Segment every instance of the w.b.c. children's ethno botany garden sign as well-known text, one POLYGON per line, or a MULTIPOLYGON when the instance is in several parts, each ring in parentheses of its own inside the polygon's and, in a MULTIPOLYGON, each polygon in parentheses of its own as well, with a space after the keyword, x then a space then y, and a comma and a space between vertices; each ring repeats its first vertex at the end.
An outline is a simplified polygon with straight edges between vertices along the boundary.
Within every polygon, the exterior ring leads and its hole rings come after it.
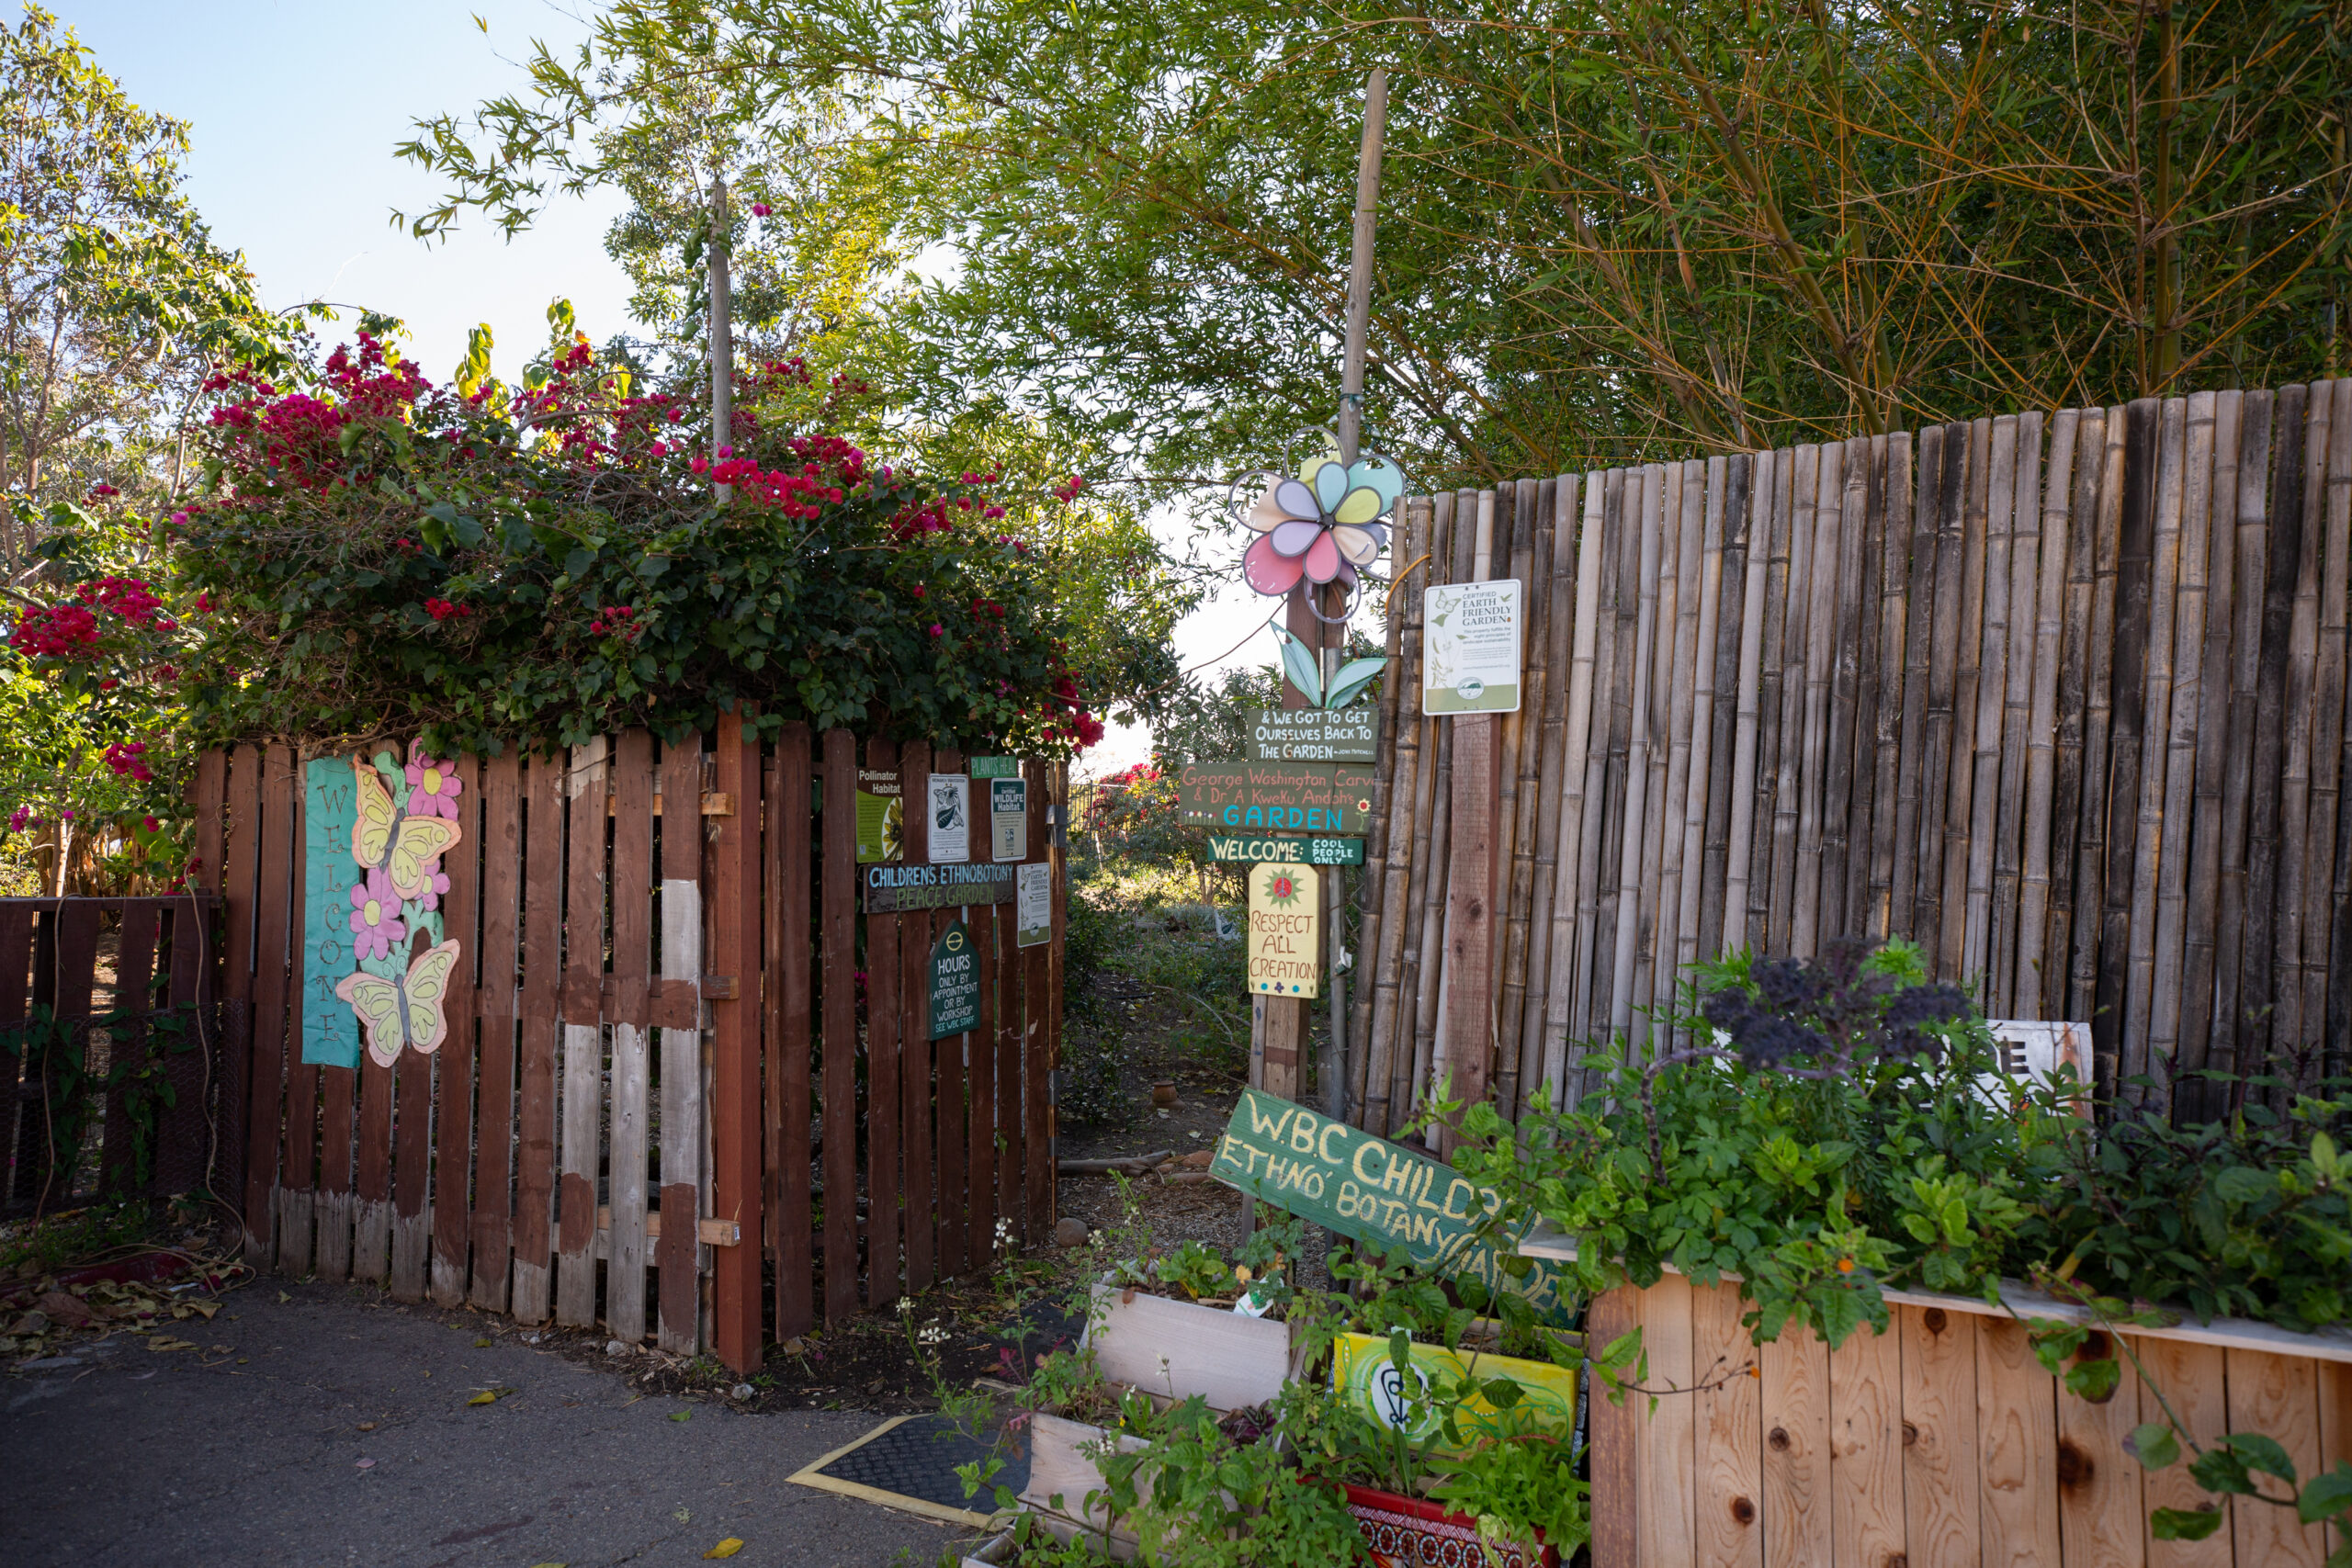
POLYGON ((1557 1266, 1536 1259, 1528 1274, 1515 1278, 1500 1269, 1495 1251, 1476 1237, 1476 1225, 1496 1195, 1444 1165, 1293 1102, 1250 1089, 1244 1090, 1217 1147, 1210 1172, 1219 1180, 1330 1230, 1384 1247, 1400 1245, 1419 1267, 1478 1278, 1490 1289, 1523 1296, 1539 1315, 1551 1315, 1561 1306, 1557 1266))

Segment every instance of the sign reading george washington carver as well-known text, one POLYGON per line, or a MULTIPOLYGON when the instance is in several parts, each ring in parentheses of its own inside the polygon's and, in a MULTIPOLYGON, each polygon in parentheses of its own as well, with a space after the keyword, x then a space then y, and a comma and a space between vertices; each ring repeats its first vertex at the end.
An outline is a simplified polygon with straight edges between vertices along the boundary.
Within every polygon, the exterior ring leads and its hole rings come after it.
POLYGON ((1188 763, 1180 778, 1180 810, 1183 823, 1241 831, 1350 835, 1362 833, 1368 824, 1374 775, 1371 767, 1350 764, 1246 762, 1188 763))
POLYGON ((1515 1278, 1498 1268, 1497 1253, 1475 1235, 1479 1220, 1495 1204, 1495 1194, 1445 1166, 1388 1141, 1257 1089, 1244 1089, 1216 1149, 1210 1173, 1217 1179, 1326 1228, 1383 1248, 1398 1245, 1422 1268, 1477 1278, 1491 1289, 1523 1295, 1544 1318, 1561 1311, 1561 1280, 1557 1265, 1535 1258, 1528 1274, 1515 1278))

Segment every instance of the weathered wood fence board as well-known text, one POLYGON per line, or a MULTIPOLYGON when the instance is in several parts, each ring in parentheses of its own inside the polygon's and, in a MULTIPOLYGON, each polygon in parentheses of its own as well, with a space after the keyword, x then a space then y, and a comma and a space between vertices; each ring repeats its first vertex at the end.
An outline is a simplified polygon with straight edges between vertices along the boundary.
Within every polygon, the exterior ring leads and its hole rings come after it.
MULTIPOLYGON (((2128 1368, 2113 1398, 2098 1404, 2075 1397, 2038 1362, 2018 1319, 1904 1302, 1885 1334, 1859 1329, 1834 1352, 1810 1332, 1792 1332, 1760 1348, 1749 1343, 1736 1284, 1702 1287, 1671 1274, 1646 1291, 1613 1290, 1593 1303, 1591 1333, 1643 1331, 1647 1364, 1640 1392, 1615 1404, 1596 1392, 1591 1416, 1595 1568, 1694 1568, 1698 1564, 1909 1563, 1924 1568, 2163 1568, 2319 1564, 2327 1552, 2322 1528, 2299 1526, 2290 1508, 2233 1504, 2226 1528, 2203 1543, 2154 1541, 2146 1525, 2153 1507, 2201 1506, 2205 1499, 2179 1467, 2149 1474, 2123 1446, 2134 1425, 2162 1418, 2154 1396, 2128 1368)), ((2278 1437, 2306 1476, 2352 1456, 2352 1369, 2337 1338, 2324 1358, 2133 1335, 2130 1347, 2198 1438, 2258 1429, 2278 1437)), ((2114 1357, 2120 1347, 2096 1335, 2082 1354, 2114 1357)))
POLYGON ((2352 381, 1993 418, 1826 445, 1549 479, 1401 502, 1387 634, 1398 652, 1362 903, 1368 983, 1359 990, 1351 1114, 1376 1132, 1402 1126, 1442 1069, 1493 1086, 1505 1111, 1580 1092, 1574 1056, 1616 1033, 1645 1041, 1692 962, 1736 948, 1814 957, 1840 936, 1911 938, 1938 976, 1976 987, 1996 1016, 2089 1020, 2099 1083, 2208 1116, 2221 1106, 2196 1070, 2313 1066, 2343 1072, 2352 1042, 2352 381), (1418 712, 1421 588, 1474 576, 1483 525, 1490 574, 1526 580, 1527 705, 1476 748, 1418 712), (1494 800, 1490 886, 1467 888, 1456 856, 1463 789, 1494 800), (1470 907, 1493 909, 1491 944, 1453 931, 1470 907), (1456 1043, 1490 1019, 1491 1057, 1456 1043))
MULTIPOLYGON (((787 726, 766 753, 732 715, 709 738, 628 731, 555 755, 450 760, 459 840, 443 857, 433 936, 458 942, 438 1048, 348 1067, 304 1063, 301 1014, 313 935, 341 931, 350 908, 304 908, 302 784, 290 749, 243 747, 205 758, 198 773, 199 882, 218 886, 225 973, 201 984, 220 1001, 244 1191, 249 1258, 289 1272, 387 1282, 396 1297, 514 1313, 755 1366, 763 1333, 781 1340, 971 1269, 1052 1226, 1052 1066, 1060 1041, 1054 947, 1017 948, 1010 906, 862 914, 854 840, 857 761, 902 768, 918 800, 923 772, 960 768, 960 754, 787 726), (971 929, 987 988, 978 1029, 932 1043, 925 1007, 931 942, 957 918, 971 929)), ((0 1025, 77 986, 85 1010, 103 900, 76 900, 36 919, 0 902, 0 1025)), ((135 901, 123 928, 121 972, 135 986, 168 964, 170 993, 193 998, 202 941, 165 908, 135 901)), ((1046 818, 1067 784, 1060 770, 1033 764, 1029 857, 1052 866, 1059 942, 1060 849, 1046 818)), ((909 855, 925 856, 920 810, 908 813, 909 855)))
POLYGON ((0 1062, 0 1213, 59 1211, 93 1198, 187 1194, 211 1185, 234 1190, 243 1153, 234 1115, 238 1088, 223 1079, 230 1046, 216 955, 224 913, 216 898, 202 896, 0 899, 0 1031, 22 1036, 0 1062), (108 1079, 126 1056, 153 1064, 172 1091, 173 1104, 144 1103, 150 1075, 108 1079), (67 1092, 66 1060, 78 1059, 88 1077, 79 1095, 67 1092), (43 1010, 51 1025, 32 1022, 35 1009, 43 1010))

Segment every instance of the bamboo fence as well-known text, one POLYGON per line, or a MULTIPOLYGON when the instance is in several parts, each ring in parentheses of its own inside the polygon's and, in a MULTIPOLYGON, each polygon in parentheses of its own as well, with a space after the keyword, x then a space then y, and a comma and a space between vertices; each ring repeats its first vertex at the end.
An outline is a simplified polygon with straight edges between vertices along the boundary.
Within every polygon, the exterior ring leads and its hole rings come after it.
POLYGON ((1493 1011, 1488 1083, 1509 1115, 1543 1088, 1572 1100, 1581 1050, 1619 1035, 1645 1043, 1669 1018, 1693 963, 1733 950, 1815 957, 1841 936, 1913 940, 1937 976, 1973 987, 1990 1016, 2087 1021, 2099 1085, 2209 1113, 2221 1100, 2199 1071, 2344 1070, 2352 1030, 2352 750, 2346 615, 2352 599, 2352 381, 1992 418, 1815 446, 1528 480, 1401 502, 1387 636, 1396 651, 1359 932, 1372 975, 1353 1004, 1351 1107, 1368 1129, 1398 1128, 1464 1046, 1443 1038, 1442 998, 1471 986, 1493 1011), (1492 782, 1459 776, 1448 721, 1419 716, 1421 589, 1483 576, 1522 580, 1526 671, 1521 709, 1501 724, 1492 782), (1495 959, 1476 976, 1447 973, 1446 908, 1470 869, 1447 864, 1453 793, 1495 785, 1499 802, 1487 896, 1498 914, 1495 959))

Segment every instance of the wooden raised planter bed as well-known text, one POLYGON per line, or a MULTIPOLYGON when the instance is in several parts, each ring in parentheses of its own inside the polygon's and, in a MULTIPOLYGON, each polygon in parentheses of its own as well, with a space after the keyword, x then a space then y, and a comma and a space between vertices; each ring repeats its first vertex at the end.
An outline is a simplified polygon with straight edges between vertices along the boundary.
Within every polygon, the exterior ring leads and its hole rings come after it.
MULTIPOLYGON (((2333 1544, 2286 1508, 2236 1502, 2225 1527, 2203 1543, 2153 1541, 2146 1520, 2155 1506, 2197 1507, 2205 1496, 2180 1466, 2148 1473, 2122 1448, 2132 1427, 2161 1414, 2128 1365, 2113 1399, 2095 1405, 2072 1394, 2037 1361, 2021 1322, 1975 1298, 1888 1291, 1894 1319, 1884 1336, 1860 1329, 1834 1352, 1811 1333, 1792 1333, 1761 1348, 1749 1343, 1736 1284, 1704 1288, 1671 1273, 1645 1292, 1621 1287, 1594 1302, 1588 1328, 1595 1345, 1643 1327, 1649 1389, 1704 1387, 1702 1392, 1610 1402, 1597 1386, 1589 1404, 1594 1568, 1694 1568, 1699 1563, 1876 1568, 2319 1568, 2333 1544)), ((2258 1430, 2284 1444, 2305 1479, 2352 1456, 2352 1333, 2301 1334, 2263 1323, 2222 1320, 2132 1332, 2132 1347, 2199 1439, 2258 1430)), ((2004 1292, 2018 1315, 2089 1322, 2082 1310, 2017 1286, 2004 1292)), ((1521 1245, 1533 1257, 1573 1258, 1564 1237, 1539 1230, 1521 1245)), ((2095 1337, 2088 1353, 2119 1353, 2095 1337)))
POLYGON ((1091 1346, 1104 1378, 1174 1402, 1200 1394, 1213 1410, 1224 1413, 1264 1404, 1277 1397, 1285 1380, 1295 1372, 1289 1324, 1121 1288, 1105 1282, 1093 1287, 1098 1306, 1082 1345, 1091 1346))

